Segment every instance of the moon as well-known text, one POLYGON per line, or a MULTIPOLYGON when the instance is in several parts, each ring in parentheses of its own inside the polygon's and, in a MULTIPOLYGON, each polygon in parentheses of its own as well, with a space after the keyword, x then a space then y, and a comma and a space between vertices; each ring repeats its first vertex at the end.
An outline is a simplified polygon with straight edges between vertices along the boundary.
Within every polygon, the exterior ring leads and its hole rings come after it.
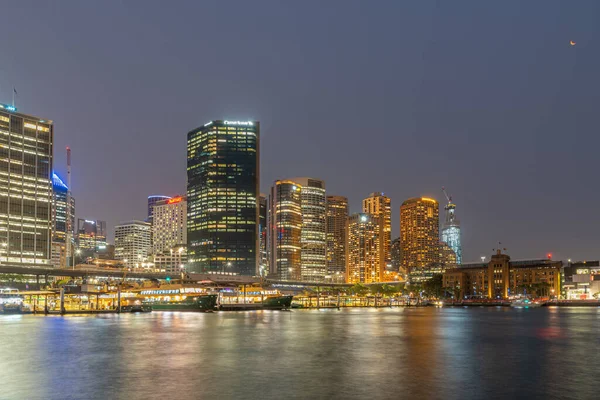
POLYGON ((571 40, 570 43, 571 46, 573 46, 577 43, 571 40))

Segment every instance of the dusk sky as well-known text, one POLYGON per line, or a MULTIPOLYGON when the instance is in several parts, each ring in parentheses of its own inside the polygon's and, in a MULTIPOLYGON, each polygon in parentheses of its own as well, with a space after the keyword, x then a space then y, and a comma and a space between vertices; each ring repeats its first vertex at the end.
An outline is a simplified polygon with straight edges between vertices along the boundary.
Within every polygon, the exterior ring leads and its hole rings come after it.
POLYGON ((513 259, 540 258, 551 251, 555 258, 600 259, 600 189, 598 182, 600 79, 600 1, 287 1, 18 1, 1 2, 0 102, 11 103, 13 85, 17 90, 19 111, 55 121, 55 169, 66 179, 66 145, 72 147, 72 188, 79 218, 107 220, 111 241, 116 222, 146 217, 146 197, 151 194, 180 195, 186 188, 186 132, 212 119, 257 120, 261 121, 261 187, 264 194, 275 179, 304 175, 326 180, 328 194, 349 196, 352 212, 360 211, 360 200, 373 191, 382 191, 392 198, 393 238, 399 235, 399 207, 406 198, 424 195, 443 201, 442 185, 454 196, 463 231, 463 260, 469 262, 490 254, 500 240, 513 259))

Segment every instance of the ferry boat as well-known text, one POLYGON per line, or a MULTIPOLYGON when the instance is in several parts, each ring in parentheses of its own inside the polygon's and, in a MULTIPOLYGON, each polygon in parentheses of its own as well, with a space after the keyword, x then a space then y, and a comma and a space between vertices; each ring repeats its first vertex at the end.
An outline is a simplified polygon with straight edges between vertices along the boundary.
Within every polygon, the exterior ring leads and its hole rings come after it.
POLYGON ((219 309, 225 311, 261 310, 261 309, 274 310, 287 310, 291 309, 292 305, 293 296, 281 294, 278 290, 268 290, 258 287, 252 287, 245 291, 241 291, 234 289, 226 289, 221 291, 219 297, 219 309))
POLYGON ((209 312, 214 311, 217 305, 218 295, 211 292, 204 288, 192 287, 188 287, 178 284, 166 285, 156 288, 145 288, 136 293, 134 298, 127 301, 125 306, 133 306, 133 312, 139 312, 138 307, 144 307, 143 311, 149 310, 156 311, 192 311, 209 312))
POLYGON ((154 311, 191 311, 210 312, 214 311, 217 304, 218 295, 214 294, 200 294, 196 296, 187 296, 183 299, 177 300, 147 300, 142 303, 145 306, 150 307, 154 311))
POLYGON ((6 288, 0 288, 0 314, 27 314, 31 313, 31 309, 23 303, 23 298, 19 294, 18 289, 6 288))
POLYGON ((516 299, 511 302, 510 306, 514 308, 535 308, 540 307, 544 305, 544 303, 540 301, 535 301, 528 298, 519 298, 521 299, 516 299))

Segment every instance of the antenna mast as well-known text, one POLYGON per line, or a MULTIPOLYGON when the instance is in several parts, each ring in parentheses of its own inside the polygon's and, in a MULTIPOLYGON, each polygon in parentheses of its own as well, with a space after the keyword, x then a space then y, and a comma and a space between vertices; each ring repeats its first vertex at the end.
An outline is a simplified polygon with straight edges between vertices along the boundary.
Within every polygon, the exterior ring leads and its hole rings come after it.
POLYGON ((65 237, 66 253, 66 259, 68 264, 71 254, 71 234, 73 230, 73 227, 71 222, 72 218, 71 213, 71 149, 67 145, 66 149, 67 153, 67 193, 66 216, 66 233, 65 237))

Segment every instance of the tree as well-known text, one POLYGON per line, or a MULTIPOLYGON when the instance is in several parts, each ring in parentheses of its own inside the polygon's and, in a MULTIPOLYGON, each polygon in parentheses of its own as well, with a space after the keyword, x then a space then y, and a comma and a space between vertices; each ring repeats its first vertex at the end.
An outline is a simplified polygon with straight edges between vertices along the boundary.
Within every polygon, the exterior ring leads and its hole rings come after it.
POLYGON ((432 297, 441 298, 443 291, 443 274, 435 274, 432 278, 428 280, 423 283, 423 289, 425 293, 428 297, 432 297))
POLYGON ((365 285, 360 283, 356 283, 355 285, 350 288, 350 292, 360 297, 366 296, 369 293, 370 289, 366 286, 365 285))

